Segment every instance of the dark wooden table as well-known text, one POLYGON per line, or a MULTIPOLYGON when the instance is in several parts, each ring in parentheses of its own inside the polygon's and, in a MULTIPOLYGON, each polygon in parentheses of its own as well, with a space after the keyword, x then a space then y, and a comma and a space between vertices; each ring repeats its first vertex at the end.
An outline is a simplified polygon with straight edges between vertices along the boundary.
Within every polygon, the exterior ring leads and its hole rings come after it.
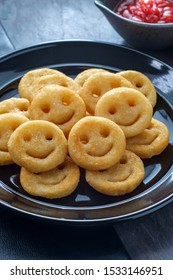
MULTIPOLYGON (((107 226, 83 228, 73 227, 69 228, 59 225, 36 220, 29 217, 22 216, 0 205, 0 259, 110 259, 173 259, 173 203, 170 204, 151 214, 144 217, 107 226)), ((95 6, 93 0, 36 0, 0 0, 0 56, 25 47, 39 43, 50 41, 68 39, 84 39, 111 42, 121 45, 128 46, 124 41, 113 29, 101 13, 95 6)), ((147 53, 173 66, 173 48, 161 51, 144 51, 147 53)))

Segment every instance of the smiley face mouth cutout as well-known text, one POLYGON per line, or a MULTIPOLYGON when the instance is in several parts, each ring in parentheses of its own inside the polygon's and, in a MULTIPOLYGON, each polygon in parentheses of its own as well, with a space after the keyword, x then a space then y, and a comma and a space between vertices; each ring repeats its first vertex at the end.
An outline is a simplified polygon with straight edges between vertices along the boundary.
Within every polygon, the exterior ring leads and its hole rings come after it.
POLYGON ((63 125, 71 121, 75 114, 74 110, 67 118, 66 116, 66 119, 62 121, 58 120, 60 121, 53 122, 57 125, 63 125))
POLYGON ((124 177, 122 180, 122 177, 120 181, 118 178, 115 180, 110 180, 110 179, 106 181, 113 183, 121 183, 122 181, 122 183, 128 180, 128 178, 132 175, 134 174, 132 173, 130 173, 124 177))
POLYGON ((145 143, 141 143, 141 145, 150 145, 158 138, 159 134, 155 135, 153 135, 153 138, 151 134, 150 136, 150 140, 149 138, 147 139, 142 139, 145 140, 145 143))
POLYGON ((134 118, 134 119, 130 121, 131 120, 124 122, 122 121, 124 120, 117 122, 118 125, 126 127, 131 126, 132 126, 138 122, 141 116, 140 114, 135 117, 137 118, 134 118))
POLYGON ((104 151, 103 152, 99 150, 97 151, 98 150, 92 151, 88 151, 86 152, 89 156, 96 157, 100 157, 98 158, 106 156, 112 149, 113 148, 113 144, 109 144, 111 145, 104 151))
POLYGON ((133 141, 133 145, 150 145, 159 137, 159 133, 152 134, 152 131, 151 131, 147 129, 146 128, 147 133, 148 131, 147 136, 143 137, 136 137, 133 138, 132 136, 133 141), (136 142, 135 139, 135 138, 136 138, 136 142))
MULTIPOLYGON (((64 174, 63 176, 60 176, 60 178, 51 178, 51 182, 50 183, 50 179, 49 177, 47 182, 44 177, 45 176, 41 177, 40 178, 39 183, 42 184, 44 185, 42 186, 51 187, 55 187, 53 186, 58 185, 62 183, 67 177, 68 176, 64 174)), ((40 173, 37 174, 40 175, 40 173)))
POLYGON ((43 160, 47 158, 54 152, 55 148, 51 148, 50 150, 45 152, 44 154, 43 151, 39 154, 38 155, 38 151, 36 156, 36 152, 32 151, 26 151, 26 155, 32 158, 40 160, 43 160))

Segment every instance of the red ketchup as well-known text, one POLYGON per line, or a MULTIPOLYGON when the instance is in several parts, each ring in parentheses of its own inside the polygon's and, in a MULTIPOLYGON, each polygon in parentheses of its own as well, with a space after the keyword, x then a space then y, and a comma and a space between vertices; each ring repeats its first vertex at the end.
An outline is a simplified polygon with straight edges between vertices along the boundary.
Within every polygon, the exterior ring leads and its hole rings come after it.
POLYGON ((168 23, 173 23, 173 1, 171 0, 123 0, 115 7, 114 12, 126 18, 136 21, 140 22, 153 23, 157 23, 161 24, 168 23))

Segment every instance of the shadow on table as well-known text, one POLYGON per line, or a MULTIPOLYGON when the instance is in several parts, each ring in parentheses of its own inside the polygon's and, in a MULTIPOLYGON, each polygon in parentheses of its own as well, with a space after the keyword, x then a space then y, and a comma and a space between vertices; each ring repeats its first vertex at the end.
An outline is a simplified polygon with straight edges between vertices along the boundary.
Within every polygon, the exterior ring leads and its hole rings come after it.
POLYGON ((124 248, 119 238, 115 232, 112 226, 90 227, 71 227, 59 225, 47 221, 32 219, 29 216, 21 215, 5 207, 0 206, 0 249, 0 259, 5 260, 9 259, 13 260, 42 259, 66 259, 72 260, 81 259, 130 259, 124 248))

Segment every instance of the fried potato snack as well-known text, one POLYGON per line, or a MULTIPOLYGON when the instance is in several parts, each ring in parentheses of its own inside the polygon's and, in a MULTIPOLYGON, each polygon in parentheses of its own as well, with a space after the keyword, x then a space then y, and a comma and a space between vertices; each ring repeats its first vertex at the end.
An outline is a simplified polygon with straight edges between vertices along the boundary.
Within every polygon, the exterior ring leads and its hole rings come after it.
POLYGON ((34 121, 30 121, 22 125, 15 130, 11 136, 8 143, 8 148, 11 156, 14 162, 20 166, 24 167, 30 171, 35 173, 42 172, 50 170, 54 168, 65 160, 67 153, 67 141, 61 129, 52 123, 47 121, 41 120, 36 120, 34 121))
POLYGON ((81 72, 73 79, 60 71, 48 68, 41 68, 29 71, 20 79, 18 87, 19 98, 13 97, 0 102, 0 165, 16 164, 21 167, 20 176, 21 187, 30 195, 51 199, 59 199, 70 195, 76 190, 77 186, 82 187, 80 181, 80 173, 84 168, 86 181, 94 190, 109 196, 120 196, 130 193, 138 187, 144 178, 144 164, 142 159, 149 158, 162 153, 169 143, 170 133, 165 124, 153 118, 153 109, 157 100, 156 89, 148 77, 139 71, 127 70, 115 73, 101 68, 89 68, 81 72))
POLYGON ((24 98, 10 98, 0 102, 0 115, 6 113, 19 113, 27 117, 28 117, 28 109, 30 104, 28 100, 24 98))
POLYGON ((51 199, 60 198, 65 197, 71 194, 76 188, 78 184, 80 177, 80 172, 79 167, 69 158, 71 157, 67 157, 64 162, 53 169, 49 171, 45 172, 37 173, 33 173, 29 171, 25 168, 23 167, 21 168, 20 177, 20 181, 23 188, 26 192, 34 196, 38 196, 51 199))
POLYGON ((124 195, 131 192, 139 186, 139 185, 142 181, 144 177, 144 166, 142 160, 135 154, 129 151, 125 151, 124 155, 122 157, 119 162, 110 168, 102 171, 92 171, 86 170, 86 174, 85 176, 86 180, 90 186, 94 188, 97 191, 103 194, 111 196, 117 196, 124 195))
POLYGON ((118 162, 122 156, 124 152, 126 143, 124 134, 120 127, 113 122, 107 119, 99 117, 92 117, 88 116, 78 121, 72 128, 69 134, 68 141, 68 148, 69 154, 76 164, 84 168, 94 170, 99 170, 103 169, 108 168, 118 162))
POLYGON ((88 112, 92 115, 94 115, 95 107, 100 97, 113 88, 126 87, 132 88, 133 87, 131 83, 126 79, 120 75, 118 74, 101 72, 101 73, 94 74, 94 75, 87 79, 80 91, 80 95, 83 99, 86 105, 86 108, 88 112))
POLYGON ((18 88, 18 92, 20 96, 20 97, 28 99, 30 101, 31 101, 34 95, 34 86, 37 80, 41 78, 42 77, 56 74, 57 75, 64 75, 61 72, 53 69, 45 68, 39 68, 41 69, 36 69, 28 71, 26 74, 24 74, 19 83, 18 88))
POLYGON ((49 69, 50 71, 45 72, 43 68, 39 70, 33 70, 31 73, 29 72, 22 78, 20 82, 18 87, 19 95, 26 98, 31 102, 33 100, 34 96, 38 94, 41 89, 47 85, 58 85, 66 87, 71 89, 77 92, 79 91, 80 87, 73 79, 67 76, 61 72, 56 70, 49 69), (48 73, 47 75, 43 73, 48 73))
POLYGON ((144 95, 149 100, 153 107, 156 105, 157 97, 156 90, 154 86, 148 77, 142 73, 138 71, 130 70, 125 70, 127 71, 122 71, 118 73, 121 75, 125 78, 132 83, 132 85, 144 95))
POLYGON ((97 73, 105 72, 109 73, 110 72, 106 70, 101 68, 90 68, 85 70, 84 70, 78 74, 74 80, 81 86, 83 86, 87 79, 97 73))
POLYGON ((161 154, 168 145, 169 141, 169 135, 170 137, 169 131, 165 124, 153 118, 150 124, 147 129, 146 129, 140 134, 134 137, 130 138, 127 139, 126 144, 127 144, 126 148, 131 151, 135 153, 141 158, 150 158, 156 155, 157 155, 161 154))
POLYGON ((74 124, 80 119, 86 115, 86 109, 85 104, 81 97, 73 91, 67 88, 55 85, 47 85, 40 90, 39 94, 36 95, 31 103, 29 111, 29 115, 32 120, 46 120, 52 122, 57 125, 61 128, 65 135, 68 136, 69 132, 74 124))
MULTIPOLYGON (((8 147, 8 142, 12 134, 16 129, 18 127, 22 124, 30 120, 21 114, 11 113, 7 113, 5 114, 0 115, 0 166, 4 165, 8 165, 13 163, 13 161, 9 152, 8 147)), ((14 148, 17 149, 17 146, 14 148)))
POLYGON ((95 111, 95 115, 107 118, 113 121, 120 126, 124 133, 127 138, 140 134, 144 129, 148 127, 151 120, 153 112, 153 108, 151 104, 146 97, 141 94, 140 92, 135 89, 123 87, 111 90, 102 96, 99 100, 96 106, 95 111))

